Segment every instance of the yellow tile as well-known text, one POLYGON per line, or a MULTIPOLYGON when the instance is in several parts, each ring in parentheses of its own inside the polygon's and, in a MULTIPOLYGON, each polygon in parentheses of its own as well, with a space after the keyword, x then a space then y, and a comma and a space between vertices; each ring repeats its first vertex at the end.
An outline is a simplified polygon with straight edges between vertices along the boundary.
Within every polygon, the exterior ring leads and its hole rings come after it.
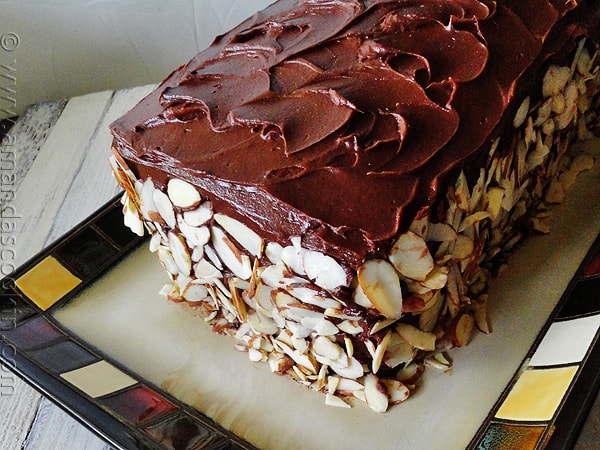
POLYGON ((541 369, 531 369, 523 372, 505 400, 500 407, 496 415, 499 419, 530 421, 546 421, 552 419, 578 369, 577 365, 563 368, 541 369))
POLYGON ((80 279, 74 275, 57 261, 54 257, 48 256, 22 276, 16 282, 17 287, 40 308, 45 311, 66 294, 82 282, 80 279))
POLYGON ((137 383, 137 381, 109 363, 105 361, 100 361, 87 366, 61 374, 61 377, 69 382, 79 389, 93 398, 100 397, 131 386, 137 383))

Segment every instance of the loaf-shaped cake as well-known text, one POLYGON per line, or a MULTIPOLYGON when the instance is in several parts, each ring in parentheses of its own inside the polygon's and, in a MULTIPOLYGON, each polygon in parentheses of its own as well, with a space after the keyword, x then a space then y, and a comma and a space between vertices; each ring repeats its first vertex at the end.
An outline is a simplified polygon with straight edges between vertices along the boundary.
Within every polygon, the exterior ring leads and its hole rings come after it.
POLYGON ((216 332, 228 334, 252 361, 266 361, 274 373, 286 375, 325 394, 326 404, 346 407, 359 398, 378 413, 407 398, 427 366, 449 371, 448 349, 466 345, 476 329, 488 334, 487 281, 517 242, 530 232, 549 232, 549 205, 561 201, 578 173, 593 164, 592 157, 570 151, 571 142, 589 137, 598 126, 600 80, 598 50, 600 2, 580 0, 394 0, 280 0, 219 37, 209 47, 167 77, 153 92, 110 126, 114 139, 111 166, 124 191, 124 220, 137 233, 151 232, 150 246, 171 277, 162 293, 202 317, 216 332))

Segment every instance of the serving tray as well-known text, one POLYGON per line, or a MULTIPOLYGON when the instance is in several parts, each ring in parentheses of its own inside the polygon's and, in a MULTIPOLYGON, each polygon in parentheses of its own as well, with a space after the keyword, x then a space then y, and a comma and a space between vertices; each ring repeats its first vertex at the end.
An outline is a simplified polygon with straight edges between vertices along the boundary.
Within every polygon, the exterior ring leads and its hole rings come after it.
MULTIPOLYGON (((213 335, 200 320, 158 295, 163 271, 145 243, 122 225, 121 206, 117 197, 79 225, 0 282, 0 356, 3 363, 117 448, 128 449, 153 448, 322 448, 359 448, 371 441, 373 448, 419 448, 446 443, 444 448, 558 448, 572 444, 599 388, 600 366, 600 296, 600 230, 596 213, 590 221, 593 230, 583 227, 560 238, 563 251, 548 252, 557 246, 547 237, 530 239, 512 258, 510 269, 493 282, 492 290, 507 293, 490 312, 495 331, 491 336, 477 335, 469 347, 452 352, 456 368, 452 375, 427 374, 424 385, 409 401, 380 416, 359 403, 350 411, 325 406, 321 396, 249 362, 244 354, 233 350, 230 339, 213 335), (570 258, 567 249, 583 234, 591 237, 583 251, 570 258), (544 292, 539 297, 524 280, 538 279, 542 273, 544 292), (513 299, 514 311, 506 315, 507 300, 515 288, 522 296, 513 299), (545 265, 553 266, 553 257, 566 267, 576 268, 549 270, 545 265), (539 251, 546 252, 543 262, 534 257, 537 266, 526 266, 539 251), (568 281, 555 293, 556 273, 568 281), (530 318, 542 316, 540 327, 530 318), (439 430, 423 436, 422 429, 439 430), (502 376, 489 376, 501 367, 502 376), (512 321, 516 313, 523 319, 512 321), (507 351, 509 340, 515 345, 507 351)), ((566 209, 565 225, 557 224, 559 234, 581 216, 578 207, 566 209)))

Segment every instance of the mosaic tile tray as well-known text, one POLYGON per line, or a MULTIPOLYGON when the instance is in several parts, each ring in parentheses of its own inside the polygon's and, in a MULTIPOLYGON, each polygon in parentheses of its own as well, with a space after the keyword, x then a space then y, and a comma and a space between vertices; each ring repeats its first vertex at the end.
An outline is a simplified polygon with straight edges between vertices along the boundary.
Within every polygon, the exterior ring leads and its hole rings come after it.
MULTIPOLYGON (((126 449, 158 448, 189 449, 254 448, 251 444, 211 418, 196 402, 185 395, 173 395, 168 384, 152 381, 153 375, 147 377, 139 364, 131 364, 108 344, 86 336, 89 329, 106 327, 101 311, 98 316, 92 299, 86 298, 86 293, 98 289, 107 290, 101 282, 117 273, 132 258, 146 258, 146 243, 123 227, 119 201, 114 199, 58 242, 31 260, 0 283, 0 355, 3 364, 20 375, 116 447, 126 449), (86 309, 92 315, 80 322, 69 315, 80 317, 86 309)), ((528 352, 521 357, 522 364, 511 369, 514 375, 507 385, 494 387, 496 401, 470 441, 469 447, 481 449, 524 448, 560 448, 572 444, 598 391, 600 379, 600 235, 594 243, 528 352)), ((380 421, 380 416, 365 412, 369 420, 380 421)), ((324 406, 325 414, 339 414, 324 406)), ((297 390, 295 383, 285 389, 297 390)), ((207 404, 207 412, 215 409, 207 404)))

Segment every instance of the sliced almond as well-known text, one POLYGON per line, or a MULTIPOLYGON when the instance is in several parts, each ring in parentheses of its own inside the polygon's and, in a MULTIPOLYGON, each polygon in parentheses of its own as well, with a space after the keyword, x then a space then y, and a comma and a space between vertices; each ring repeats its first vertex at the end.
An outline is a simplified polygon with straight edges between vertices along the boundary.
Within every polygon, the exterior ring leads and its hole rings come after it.
POLYGON ((169 246, 174 260, 181 273, 185 275, 189 275, 191 271, 192 265, 191 257, 189 252, 182 238, 178 235, 173 232, 169 232, 168 235, 169 246))
POLYGON ((460 315, 452 322, 447 331, 452 341, 457 347, 461 347, 467 345, 471 338, 474 325, 474 319, 469 313, 465 313, 460 315))
POLYGON ((372 362, 372 373, 376 374, 379 370, 389 343, 392 335, 392 331, 388 329, 388 331, 377 347, 374 354, 372 362))
POLYGON ((173 205, 182 208, 190 208, 196 206, 200 203, 201 199, 200 193, 198 191, 194 186, 186 181, 176 178, 168 180, 167 187, 167 194, 173 205))
POLYGON ((417 382, 424 372, 424 367, 422 363, 412 363, 407 365, 396 373, 396 378, 405 384, 409 385, 413 385, 417 382))
POLYGON ((351 405, 347 403, 341 398, 330 393, 326 393, 325 402, 326 405, 330 406, 346 408, 350 408, 352 406, 351 405))
POLYGON ((457 235, 455 230, 448 224, 444 223, 430 223, 426 240, 429 241, 441 242, 446 241, 451 241, 455 240, 457 235))
POLYGON ((340 364, 338 361, 340 360, 332 361, 330 366, 332 370, 342 377, 355 380, 359 378, 364 375, 364 370, 362 364, 354 357, 349 357, 346 365, 340 364))
POLYGON ((229 268, 235 275, 244 280, 248 280, 252 274, 252 265, 248 256, 241 253, 233 244, 225 234, 222 229, 214 225, 211 229, 211 241, 215 250, 223 264, 229 268))
POLYGON ((318 355, 332 361, 336 361, 344 355, 344 351, 339 345, 332 341, 328 338, 323 336, 318 336, 313 340, 312 345, 312 351, 318 355))
POLYGON ((192 210, 187 210, 183 212, 183 218, 186 224, 190 226, 196 227, 200 226, 205 225, 211 220, 213 216, 212 205, 210 201, 205 201, 192 210))
POLYGON ((469 257, 473 254, 474 248, 474 243, 472 239, 464 234, 459 234, 452 251, 452 256, 457 259, 464 259, 469 257))
POLYGON ((402 314, 402 293, 398 276, 393 266, 386 261, 381 259, 373 259, 367 261, 359 267, 357 275, 360 286, 362 290, 371 303, 381 314, 390 319, 398 319, 402 314))
POLYGON ((470 212, 470 205, 471 205, 469 189, 466 177, 463 170, 461 171, 455 185, 455 199, 457 203, 458 208, 464 212, 470 212))
POLYGON ((226 215, 218 213, 214 215, 214 220, 232 237, 253 256, 260 258, 263 250, 263 240, 258 234, 241 222, 226 215))
POLYGON ((182 293, 184 299, 189 302, 199 302, 205 300, 209 296, 208 289, 204 285, 200 285, 191 283, 189 283, 185 288, 182 293))
POLYGON ((415 280, 421 281, 425 279, 434 266, 434 262, 424 239, 409 231, 401 235, 390 250, 389 259, 399 273, 408 278, 415 280))
POLYGON ((347 284, 347 275, 342 266, 336 260, 331 257, 315 251, 307 251, 302 254, 303 265, 307 276, 318 286, 330 291, 332 291, 347 284))
POLYGON ((171 202, 167 195, 158 189, 154 189, 152 196, 156 209, 161 217, 169 228, 173 229, 176 225, 176 219, 172 203, 171 202))
POLYGON ((363 329, 363 328, 354 321, 348 320, 344 320, 338 324, 337 327, 342 331, 348 334, 352 335, 356 335, 362 333, 363 329))
POLYGON ((438 290, 442 289, 446 285, 448 277, 448 268, 445 266, 440 266, 437 263, 427 276, 425 280, 423 280, 421 284, 425 287, 432 290, 438 290))
POLYGON ((410 395, 410 389, 400 381, 396 379, 382 379, 381 381, 385 387, 387 391, 389 398, 389 404, 394 405, 401 403, 408 399, 410 395))
POLYGON ((126 194, 125 199, 125 204, 123 209, 124 215, 124 224, 133 232, 139 236, 143 236, 145 231, 144 225, 140 217, 134 202, 126 194))
POLYGON ((171 252, 168 248, 162 246, 157 250, 157 254, 160 262, 168 273, 172 275, 177 275, 179 271, 178 267, 175 261, 171 252))
POLYGON ((416 353, 416 349, 401 338, 398 333, 393 333, 390 337, 383 360, 384 364, 390 368, 394 368, 402 364, 410 363, 414 358, 416 353))
POLYGON ((367 404, 374 412, 383 413, 388 410, 389 400, 387 390, 376 375, 370 373, 365 376, 364 383, 365 388, 364 389, 367 404))
POLYGON ((426 351, 431 351, 435 350, 436 336, 434 333, 422 331, 414 326, 406 323, 400 323, 396 325, 396 331, 404 341, 416 348, 426 351))

